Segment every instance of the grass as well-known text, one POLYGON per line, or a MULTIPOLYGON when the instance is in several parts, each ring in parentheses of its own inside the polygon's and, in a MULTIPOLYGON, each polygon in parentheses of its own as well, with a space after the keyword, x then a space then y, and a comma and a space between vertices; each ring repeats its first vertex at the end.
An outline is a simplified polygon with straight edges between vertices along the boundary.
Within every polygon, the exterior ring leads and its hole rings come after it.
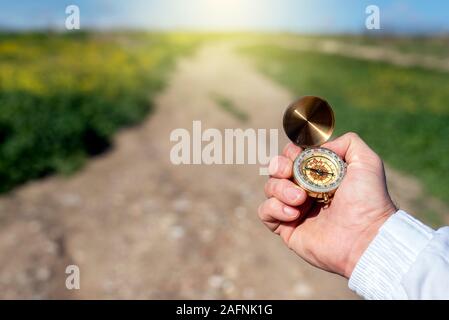
POLYGON ((405 53, 415 54, 419 54, 441 58, 449 58, 449 48, 448 44, 449 36, 426 37, 421 36, 411 37, 397 37, 385 35, 385 36, 370 37, 364 36, 348 36, 340 37, 340 40, 349 43, 364 45, 377 46, 385 47, 405 53))
POLYGON ((212 94, 212 98, 219 107, 226 112, 238 120, 242 122, 247 122, 249 119, 249 115, 234 104, 234 102, 228 98, 224 96, 216 94, 212 94))
POLYGON ((427 191, 449 203, 449 77, 447 73, 416 68, 403 68, 380 62, 369 62, 345 57, 290 50, 267 45, 261 45, 242 48, 244 53, 254 58, 260 69, 299 96, 308 94, 325 97, 336 110, 336 135, 349 131, 356 131, 394 168, 417 177, 422 181, 427 191))
POLYGON ((152 108, 152 98, 163 86, 168 72, 179 55, 190 53, 203 38, 184 34, 135 33, 79 33, 63 34, 41 33, 19 34, 0 34, 0 192, 7 191, 20 183, 56 172, 70 173, 81 167, 88 157, 102 152, 110 146, 112 136, 119 128, 139 122, 152 108))
MULTIPOLYGON (((313 46, 313 41, 322 41, 331 40, 353 45, 364 45, 374 47, 389 49, 403 53, 430 56, 437 58, 449 58, 449 36, 445 35, 428 37, 430 36, 398 36, 385 34, 381 34, 373 36, 365 35, 303 35, 282 34, 275 36, 275 39, 282 39, 294 43, 306 40, 309 46, 313 46)), ((262 39, 266 39, 268 37, 261 37, 262 39)))

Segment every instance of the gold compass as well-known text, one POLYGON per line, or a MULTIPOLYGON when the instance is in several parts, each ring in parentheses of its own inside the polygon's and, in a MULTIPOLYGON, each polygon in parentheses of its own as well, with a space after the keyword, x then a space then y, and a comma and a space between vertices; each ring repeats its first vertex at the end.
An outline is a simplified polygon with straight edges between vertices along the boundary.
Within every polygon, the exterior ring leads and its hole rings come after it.
POLYGON ((319 146, 329 139, 334 129, 335 121, 333 110, 327 102, 320 98, 312 96, 305 96, 289 105, 284 114, 283 123, 284 130, 291 141, 297 145, 305 149, 294 161, 293 170, 293 177, 295 182, 308 193, 309 196, 315 198, 319 202, 323 202, 327 204, 331 201, 333 195, 344 178, 346 171, 346 164, 337 154, 330 150, 319 146))

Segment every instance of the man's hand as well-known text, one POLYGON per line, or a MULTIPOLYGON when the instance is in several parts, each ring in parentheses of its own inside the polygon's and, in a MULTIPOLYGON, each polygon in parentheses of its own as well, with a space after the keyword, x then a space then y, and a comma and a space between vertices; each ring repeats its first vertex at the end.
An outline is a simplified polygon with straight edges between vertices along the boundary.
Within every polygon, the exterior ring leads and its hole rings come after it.
POLYGON ((269 171, 271 176, 265 186, 265 193, 268 199, 260 205, 258 212, 260 218, 269 229, 282 237, 287 246, 308 262, 315 266, 331 272, 337 273, 349 278, 357 262, 377 233, 382 224, 397 210, 390 197, 387 190, 383 164, 379 156, 372 150, 355 133, 348 133, 322 146, 336 152, 348 165, 346 175, 335 194, 331 203, 327 208, 307 197, 307 193, 291 181, 293 162, 302 150, 298 147, 290 143, 285 148, 282 156, 274 157, 270 163, 269 171))

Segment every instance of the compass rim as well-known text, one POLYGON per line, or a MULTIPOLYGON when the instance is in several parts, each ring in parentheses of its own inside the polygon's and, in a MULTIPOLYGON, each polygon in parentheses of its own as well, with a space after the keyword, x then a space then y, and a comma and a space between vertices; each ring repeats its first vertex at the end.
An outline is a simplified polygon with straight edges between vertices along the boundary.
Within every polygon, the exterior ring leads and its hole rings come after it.
POLYGON ((309 148, 301 152, 299 156, 295 159, 293 167, 293 175, 296 183, 307 191, 318 193, 327 193, 334 192, 341 184, 346 173, 346 168, 345 163, 336 153, 331 150, 326 148, 319 147, 317 148, 309 148), (339 175, 335 181, 328 187, 314 186, 304 179, 303 175, 300 170, 300 164, 306 159, 312 157, 315 153, 319 153, 322 155, 324 154, 330 156, 336 163, 340 170, 339 175))

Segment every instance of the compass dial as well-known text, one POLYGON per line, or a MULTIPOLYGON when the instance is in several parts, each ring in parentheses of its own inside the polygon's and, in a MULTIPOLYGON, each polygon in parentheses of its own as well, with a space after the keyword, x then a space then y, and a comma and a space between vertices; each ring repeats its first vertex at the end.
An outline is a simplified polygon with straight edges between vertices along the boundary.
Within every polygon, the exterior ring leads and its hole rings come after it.
POLYGON ((297 183, 306 190, 321 193, 330 193, 336 190, 343 179, 346 169, 345 163, 331 150, 324 148, 311 148, 302 152, 295 161, 294 166, 294 177, 297 183))

